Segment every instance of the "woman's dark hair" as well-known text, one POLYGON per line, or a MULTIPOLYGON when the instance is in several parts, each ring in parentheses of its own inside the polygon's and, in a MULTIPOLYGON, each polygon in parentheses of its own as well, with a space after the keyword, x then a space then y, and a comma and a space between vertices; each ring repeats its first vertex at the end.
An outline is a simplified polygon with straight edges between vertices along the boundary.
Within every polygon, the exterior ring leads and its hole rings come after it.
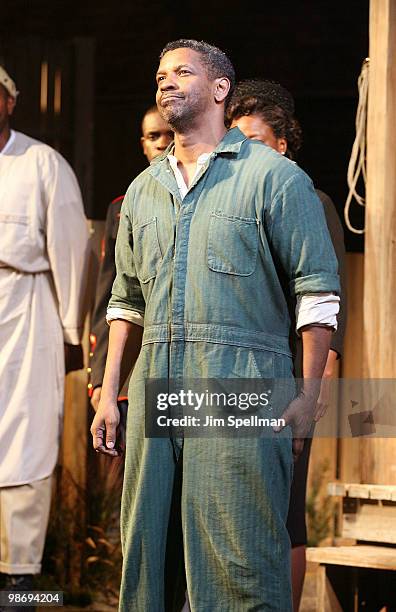
POLYGON ((226 126, 230 126, 233 120, 242 116, 258 114, 271 128, 276 138, 285 138, 287 142, 286 156, 294 160, 302 142, 302 131, 299 123, 294 116, 294 100, 290 93, 278 83, 258 79, 241 81, 236 86, 226 113, 226 126))

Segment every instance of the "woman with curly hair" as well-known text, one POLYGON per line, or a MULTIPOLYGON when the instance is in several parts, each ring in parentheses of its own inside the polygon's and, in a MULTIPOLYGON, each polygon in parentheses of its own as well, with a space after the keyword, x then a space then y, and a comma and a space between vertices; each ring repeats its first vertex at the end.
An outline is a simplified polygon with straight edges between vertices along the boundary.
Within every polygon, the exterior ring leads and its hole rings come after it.
POLYGON ((294 116, 294 101, 290 93, 278 83, 256 79, 238 82, 226 113, 226 122, 229 128, 237 126, 248 138, 260 140, 273 148, 290 159, 294 161, 302 143, 302 131, 299 123, 294 116))

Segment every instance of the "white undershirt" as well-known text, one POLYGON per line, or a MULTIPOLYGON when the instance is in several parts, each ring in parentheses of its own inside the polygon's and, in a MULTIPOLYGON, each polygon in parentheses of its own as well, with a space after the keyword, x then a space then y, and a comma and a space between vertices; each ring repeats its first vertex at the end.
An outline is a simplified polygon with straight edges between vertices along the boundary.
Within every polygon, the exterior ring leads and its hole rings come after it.
MULTIPOLYGON (((336 316, 339 311, 339 307, 340 297, 332 293, 316 293, 297 296, 297 300, 295 312, 296 316, 296 331, 307 325, 318 324, 331 327, 335 331, 337 328, 337 320, 336 316)), ((144 327, 144 317, 138 312, 120 308, 108 308, 106 319, 109 324, 111 320, 122 319, 144 327)), ((178 160, 173 154, 174 149, 167 156, 170 167, 174 174, 182 201, 190 189, 186 184, 183 176, 178 166, 178 160)), ((193 184, 195 179, 211 155, 211 153, 203 153, 197 158, 195 174, 190 184, 193 184)))
MULTIPOLYGON (((169 153, 167 157, 169 161, 170 166, 174 173, 175 178, 178 186, 182 201, 187 194, 190 188, 186 184, 183 176, 178 166, 178 160, 173 154, 169 153)), ((202 168, 208 160, 212 153, 202 153, 197 159, 195 172, 191 182, 192 185, 195 179, 198 175, 202 168)))

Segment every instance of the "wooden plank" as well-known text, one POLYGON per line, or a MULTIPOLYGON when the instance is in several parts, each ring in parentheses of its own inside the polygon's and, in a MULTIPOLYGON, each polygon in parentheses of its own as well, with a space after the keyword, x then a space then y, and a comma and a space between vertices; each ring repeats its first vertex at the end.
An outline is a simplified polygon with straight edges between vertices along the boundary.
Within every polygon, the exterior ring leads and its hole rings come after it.
POLYGON ((307 548, 307 561, 330 565, 341 565, 351 567, 357 567, 386 570, 396 571, 396 548, 364 545, 356 545, 358 546, 335 547, 325 547, 307 548))
MULTIPOLYGON (((346 259, 348 299, 347 306, 347 324, 344 342, 344 351, 341 363, 341 378, 358 379, 362 377, 363 371, 363 298, 364 276, 364 256, 360 253, 347 253, 346 259)), ((342 482, 360 482, 361 471, 360 440, 351 438, 349 431, 340 431, 338 476, 342 482)), ((343 403, 341 397, 340 406, 343 403)))
POLYGON ((372 485, 370 488, 370 499, 377 500, 391 501, 392 497, 396 495, 396 487, 392 486, 380 486, 372 485))
POLYGON ((333 496, 344 496, 346 493, 346 485, 342 483, 340 483, 332 482, 328 484, 327 491, 328 491, 328 495, 333 496))
POLYGON ((343 513, 342 536, 348 538, 354 538, 358 540, 396 544, 396 504, 388 505, 385 506, 380 503, 370 503, 360 502, 355 513, 343 513))
POLYGON ((396 341, 396 317, 391 315, 396 309, 396 244, 394 238, 396 231, 396 92, 396 0, 371 0, 370 5, 370 80, 368 110, 367 141, 367 194, 365 250, 364 327, 365 332, 364 345, 367 361, 366 366, 369 377, 390 378, 396 376, 396 353, 394 349, 396 341))
POLYGON ((336 476, 336 446, 337 440, 333 438, 314 437, 312 443, 310 461, 308 476, 308 490, 310 489, 312 480, 313 472, 320 466, 327 464, 327 468, 324 485, 322 493, 322 497, 328 494, 327 489, 328 481, 333 481, 336 476))
POLYGON ((322 566, 319 566, 317 572, 317 610, 325 611, 326 599, 326 568, 322 566))
POLYGON ((370 495, 369 494, 369 490, 364 486, 362 487, 361 485, 351 484, 348 489, 348 496, 354 498, 363 498, 368 499, 370 495))
POLYGON ((334 539, 334 546, 353 546, 357 544, 357 543, 356 539, 347 538, 341 537, 337 537, 335 538, 334 539))
POLYGON ((344 612, 329 580, 326 575, 325 588, 325 612, 344 612))
POLYGON ((343 378, 358 379, 362 377, 363 373, 363 301, 364 279, 364 257, 362 253, 347 253, 346 258, 347 284, 348 301, 347 302, 347 323, 341 365, 341 375, 343 378))
MULTIPOLYGON (((367 142, 367 202, 365 218, 366 233, 365 240, 364 330, 364 353, 365 373, 368 378, 396 378, 396 318, 394 314, 396 307, 396 172, 396 62, 396 0, 370 0, 370 79, 368 109, 367 142)), ((396 484, 396 439, 380 439, 362 440, 362 481, 380 484, 396 484)))
POLYGON ((332 496, 344 496, 377 500, 386 500, 388 501, 395 500, 396 492, 396 486, 392 485, 383 485, 363 484, 349 483, 333 482, 328 484, 328 494, 332 496))

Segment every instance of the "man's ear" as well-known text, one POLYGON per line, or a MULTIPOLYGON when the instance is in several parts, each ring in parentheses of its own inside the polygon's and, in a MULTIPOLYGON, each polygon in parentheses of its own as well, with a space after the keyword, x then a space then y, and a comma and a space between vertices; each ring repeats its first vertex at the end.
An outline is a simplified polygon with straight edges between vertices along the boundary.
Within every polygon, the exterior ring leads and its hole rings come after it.
POLYGON ((11 116, 14 110, 16 104, 16 100, 14 97, 10 96, 8 96, 7 101, 7 105, 8 115, 11 116))
POLYGON ((215 102, 219 103, 223 102, 226 98, 230 90, 230 83, 229 79, 225 77, 220 77, 222 78, 215 79, 214 83, 215 85, 214 92, 215 102))

